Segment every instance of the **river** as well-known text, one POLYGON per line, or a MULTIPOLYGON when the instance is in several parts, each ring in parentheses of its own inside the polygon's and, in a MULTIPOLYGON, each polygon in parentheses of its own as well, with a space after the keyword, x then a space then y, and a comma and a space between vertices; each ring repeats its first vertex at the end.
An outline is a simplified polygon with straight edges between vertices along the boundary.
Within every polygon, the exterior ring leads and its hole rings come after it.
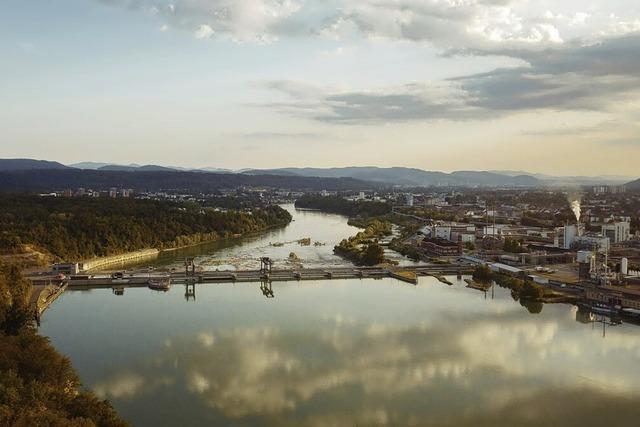
MULTIPOLYGON (((265 298, 258 284, 197 284, 195 299, 185 299, 185 286, 175 285, 165 294, 142 288, 126 289, 124 295, 114 295, 110 289, 66 292, 45 315, 40 331, 73 363, 85 386, 113 403, 120 414, 136 426, 540 426, 636 425, 640 414, 640 327, 625 324, 613 326, 582 315, 570 305, 521 306, 505 289, 493 289, 486 294, 467 288, 453 277, 453 287, 424 276, 415 287, 392 279, 273 283, 274 298, 265 298)), ((258 256, 271 256, 278 266, 290 265, 289 254, 294 251, 305 266, 338 265, 344 262, 332 254, 332 247, 338 240, 358 232, 340 216, 292 210, 295 221, 288 227, 248 239, 223 242, 162 255, 159 265, 179 265, 186 254, 207 269, 256 267, 258 256), (302 246, 295 241, 307 237, 326 245, 302 246)))

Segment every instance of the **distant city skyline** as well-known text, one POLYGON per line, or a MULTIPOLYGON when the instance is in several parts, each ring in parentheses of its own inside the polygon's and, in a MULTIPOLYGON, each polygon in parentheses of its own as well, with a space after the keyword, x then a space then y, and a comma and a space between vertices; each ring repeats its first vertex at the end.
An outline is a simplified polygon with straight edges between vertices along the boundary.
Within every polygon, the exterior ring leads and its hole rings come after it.
POLYGON ((640 155, 640 6, 636 0, 549 1, 503 0, 401 0, 390 2, 371 0, 102 0, 24 1, 9 0, 0 16, 0 54, 4 58, 0 73, 0 158, 36 158, 70 164, 85 161, 124 164, 136 163, 195 168, 211 167, 232 169, 289 167, 400 166, 447 172, 459 170, 515 170, 556 175, 608 175, 639 176, 633 159, 640 155))

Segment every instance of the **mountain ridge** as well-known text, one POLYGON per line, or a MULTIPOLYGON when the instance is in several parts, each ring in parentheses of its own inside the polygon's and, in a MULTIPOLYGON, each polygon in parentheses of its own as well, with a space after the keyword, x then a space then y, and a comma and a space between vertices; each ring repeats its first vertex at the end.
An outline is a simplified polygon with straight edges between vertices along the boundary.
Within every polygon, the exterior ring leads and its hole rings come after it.
POLYGON ((0 171, 34 170, 57 169, 61 170, 70 168, 58 162, 52 161, 23 158, 16 158, 12 159, 0 159, 0 171))
POLYGON ((537 178, 526 175, 512 177, 484 171, 457 171, 449 173, 434 171, 427 171, 415 168, 397 167, 382 168, 373 166, 360 166, 358 167, 326 168, 296 168, 258 169, 246 170, 243 174, 269 174, 276 175, 281 174, 305 176, 332 177, 346 177, 387 184, 391 185, 414 186, 418 187, 423 186, 537 186, 541 184, 537 178))
POLYGON ((351 178, 363 181, 392 186, 412 187, 451 186, 479 187, 486 186, 536 187, 545 186, 608 185, 622 185, 626 183, 636 185, 633 178, 611 175, 590 177, 586 176, 556 176, 516 170, 464 170, 451 172, 429 171, 417 168, 398 167, 356 166, 325 168, 305 167, 292 167, 265 169, 245 169, 235 170, 209 167, 191 168, 150 164, 143 165, 132 163, 128 165, 102 162, 82 162, 66 165, 52 161, 38 160, 26 159, 0 159, 0 171, 62 169, 132 172, 189 172, 223 174, 256 175, 294 177, 351 178))

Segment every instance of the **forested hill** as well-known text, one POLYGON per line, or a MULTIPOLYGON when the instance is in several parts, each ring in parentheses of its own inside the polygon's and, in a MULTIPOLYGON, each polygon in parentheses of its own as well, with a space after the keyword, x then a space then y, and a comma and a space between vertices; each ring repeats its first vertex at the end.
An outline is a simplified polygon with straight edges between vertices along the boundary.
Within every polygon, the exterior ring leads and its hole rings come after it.
POLYGON ((180 204, 169 202, 127 199, 91 198, 57 198, 17 195, 0 195, 0 251, 7 253, 19 251, 22 245, 28 244, 47 251, 59 259, 70 261, 78 261, 98 256, 105 256, 148 248, 173 248, 237 235, 262 231, 272 227, 283 226, 291 222, 291 214, 278 206, 255 208, 249 213, 233 211, 223 212, 202 208, 195 203, 180 204))
POLYGON ((391 205, 383 202, 367 201, 350 201, 338 196, 304 195, 296 200, 295 205, 298 208, 319 210, 325 212, 341 214, 346 216, 355 217, 359 216, 364 217, 384 215, 391 212, 391 205))
POLYGON ((141 171, 135 172, 125 171, 89 170, 68 169, 58 170, 21 170, 0 172, 0 192, 40 192, 62 190, 69 188, 90 188, 96 190, 104 190, 112 187, 133 189, 139 191, 182 190, 209 192, 224 188, 236 188, 240 186, 256 186, 296 190, 360 190, 374 188, 375 184, 351 178, 328 178, 293 176, 261 175, 227 174, 203 172, 161 171, 141 171))

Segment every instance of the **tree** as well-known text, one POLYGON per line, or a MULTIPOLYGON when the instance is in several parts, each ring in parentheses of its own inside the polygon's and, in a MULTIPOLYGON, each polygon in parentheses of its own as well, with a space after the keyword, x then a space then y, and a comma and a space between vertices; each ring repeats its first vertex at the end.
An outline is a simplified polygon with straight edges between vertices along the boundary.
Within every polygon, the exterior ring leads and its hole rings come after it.
POLYGON ((530 314, 537 314, 541 313, 544 305, 542 302, 529 300, 527 299, 522 299, 521 301, 520 299, 520 304, 527 309, 530 314))
POLYGON ((27 323, 31 318, 31 314, 29 308, 29 304, 31 293, 31 286, 30 282, 22 278, 19 269, 15 266, 0 265, 0 329, 5 333, 12 335, 16 335, 27 323))
POLYGON ((68 359, 57 353, 46 338, 38 335, 33 327, 29 309, 29 297, 31 293, 31 283, 23 278, 16 266, 0 266, 0 425, 27 426, 64 425, 118 427, 127 425, 116 413, 108 402, 99 400, 93 393, 80 391, 80 382, 68 359))
POLYGON ((384 261, 384 251, 382 247, 376 242, 370 242, 364 249, 361 254, 361 264, 371 266, 379 264, 384 261))
POLYGON ((522 240, 518 241, 514 239, 506 238, 505 239, 503 249, 506 252, 514 253, 518 253, 527 252, 527 250, 523 245, 524 241, 522 240))
POLYGON ((526 281, 520 293, 521 297, 525 298, 534 299, 539 299, 544 297, 544 289, 540 286, 530 281, 526 281))
POLYGON ((478 265, 475 269, 472 275, 474 281, 483 283, 487 283, 492 281, 493 275, 491 269, 486 265, 478 265))

